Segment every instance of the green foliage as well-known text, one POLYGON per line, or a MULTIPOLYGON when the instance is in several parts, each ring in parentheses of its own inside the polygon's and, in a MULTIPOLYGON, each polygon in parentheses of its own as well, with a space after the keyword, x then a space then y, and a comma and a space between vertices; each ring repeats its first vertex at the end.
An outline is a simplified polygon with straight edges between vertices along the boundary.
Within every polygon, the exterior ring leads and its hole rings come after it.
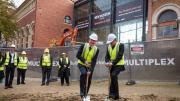
POLYGON ((0 31, 4 36, 6 40, 9 40, 15 36, 15 33, 13 33, 17 30, 17 26, 15 20, 12 16, 12 14, 15 9, 14 3, 10 0, 0 0, 0 31))

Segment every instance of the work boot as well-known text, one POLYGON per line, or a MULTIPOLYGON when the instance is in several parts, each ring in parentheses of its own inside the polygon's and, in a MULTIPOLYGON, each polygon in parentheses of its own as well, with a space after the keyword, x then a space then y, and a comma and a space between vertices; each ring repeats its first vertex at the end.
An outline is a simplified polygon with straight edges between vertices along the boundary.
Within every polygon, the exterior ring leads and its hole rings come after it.
POLYGON ((8 85, 7 87, 6 85, 4 89, 8 89, 8 85))
POLYGON ((67 85, 68 86, 70 86, 69 82, 67 85))
POLYGON ((42 83, 41 86, 44 86, 45 84, 46 83, 42 83))
POLYGON ((21 82, 21 84, 25 84, 25 82, 21 82))
POLYGON ((48 83, 47 81, 46 86, 49 86, 49 82, 48 83))
POLYGON ((13 88, 13 86, 11 85, 7 88, 13 88))

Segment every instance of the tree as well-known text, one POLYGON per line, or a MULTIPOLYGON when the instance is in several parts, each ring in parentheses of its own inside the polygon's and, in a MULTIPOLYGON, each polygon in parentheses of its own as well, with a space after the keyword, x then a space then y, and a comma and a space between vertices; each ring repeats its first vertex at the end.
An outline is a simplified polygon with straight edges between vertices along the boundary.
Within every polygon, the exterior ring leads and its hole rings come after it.
MULTIPOLYGON (((15 35, 15 31, 17 31, 17 27, 16 23, 15 18, 12 17, 13 11, 15 10, 15 6, 13 2, 10 0, 0 0, 0 34, 3 34, 4 37, 6 41, 7 41, 14 37, 15 35)), ((1 35, 0 38, 1 40, 1 35)))

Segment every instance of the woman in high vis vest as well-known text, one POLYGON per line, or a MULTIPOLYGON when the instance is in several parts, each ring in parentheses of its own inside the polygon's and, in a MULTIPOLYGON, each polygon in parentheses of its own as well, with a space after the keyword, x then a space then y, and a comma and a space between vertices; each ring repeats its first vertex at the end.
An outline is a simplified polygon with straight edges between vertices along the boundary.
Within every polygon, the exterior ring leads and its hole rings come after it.
POLYGON ((21 84, 25 84, 24 80, 25 82, 25 77, 28 64, 28 59, 26 55, 26 52, 24 51, 22 51, 21 56, 19 58, 19 62, 17 68, 17 85, 19 85, 21 83, 21 84), (20 81, 21 78, 21 82, 20 81))
POLYGON ((0 82, 1 84, 4 77, 4 65, 3 67, 5 59, 1 52, 0 53, 0 82))
POLYGON ((16 68, 18 63, 18 59, 17 52, 15 52, 15 46, 13 43, 10 48, 10 51, 6 52, 5 57, 5 64, 4 64, 6 69, 5 70, 5 89, 12 88, 14 87, 12 85, 14 76, 15 68, 16 68))
POLYGON ((113 100, 119 99, 119 95, 118 80, 118 76, 120 72, 125 70, 124 65, 124 45, 121 43, 117 42, 115 34, 112 33, 108 35, 107 45, 108 44, 109 44, 107 48, 106 57, 105 55, 105 60, 106 64, 105 65, 110 71, 109 70, 110 74, 110 83, 109 94, 109 98, 115 99, 113 100))
POLYGON ((69 68, 70 64, 70 61, 66 54, 67 53, 62 53, 62 56, 59 60, 59 73, 61 80, 61 86, 65 85, 64 84, 64 78, 68 87, 70 84, 69 80, 70 72, 70 66, 69 68))
POLYGON ((40 61, 40 65, 42 68, 42 82, 41 86, 44 86, 46 82, 47 87, 49 84, 50 79, 52 64, 52 60, 53 62, 51 55, 49 54, 49 50, 47 47, 44 51, 44 53, 41 57, 40 61))
POLYGON ((92 75, 96 64, 97 56, 98 58, 99 49, 95 46, 98 39, 98 38, 97 34, 94 33, 89 36, 89 43, 85 43, 84 45, 81 45, 76 56, 78 59, 78 65, 80 72, 80 94, 81 98, 83 98, 87 96, 90 86, 91 82, 92 75))

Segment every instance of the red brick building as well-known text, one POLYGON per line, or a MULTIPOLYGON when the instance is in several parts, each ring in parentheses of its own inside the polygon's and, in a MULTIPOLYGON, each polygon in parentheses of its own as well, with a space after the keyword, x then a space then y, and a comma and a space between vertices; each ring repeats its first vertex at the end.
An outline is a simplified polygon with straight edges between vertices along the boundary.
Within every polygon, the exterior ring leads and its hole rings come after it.
POLYGON ((17 18, 17 22, 20 28, 18 32, 16 32, 16 39, 12 42, 16 44, 18 48, 22 48, 41 47, 47 47, 49 46, 49 42, 53 39, 58 39, 65 29, 67 28, 71 29, 72 27, 73 9, 74 3, 70 0, 53 0, 53 3, 52 0, 25 0, 18 8, 14 15, 17 18))
POLYGON ((179 39, 180 37, 180 0, 148 0, 148 41, 163 40, 164 40, 171 39, 169 40, 179 39))

